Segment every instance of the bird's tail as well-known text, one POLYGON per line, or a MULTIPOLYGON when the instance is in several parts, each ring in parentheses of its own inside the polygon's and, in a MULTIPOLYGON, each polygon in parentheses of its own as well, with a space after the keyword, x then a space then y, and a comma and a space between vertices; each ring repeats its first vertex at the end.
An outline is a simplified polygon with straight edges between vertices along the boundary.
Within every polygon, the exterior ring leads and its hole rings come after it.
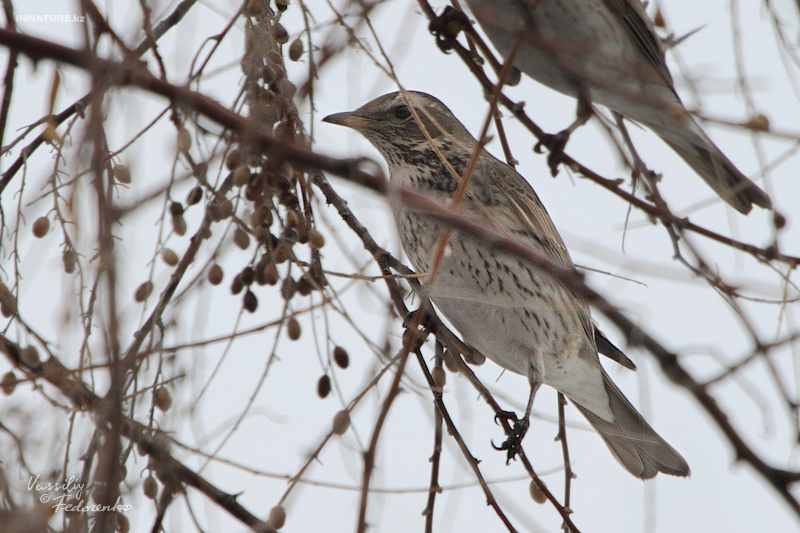
POLYGON ((717 148, 691 116, 686 115, 679 123, 665 124, 648 123, 649 127, 665 141, 722 199, 741 213, 746 214, 751 210, 753 204, 769 209, 773 206, 767 194, 735 167, 733 163, 717 148))
POLYGON ((642 479, 652 478, 659 472, 677 476, 686 476, 690 474, 689 466, 682 456, 654 431, 618 388, 604 371, 603 374, 605 387, 609 398, 609 405, 614 418, 612 422, 606 421, 579 404, 575 404, 603 439, 617 460, 633 475, 642 479))

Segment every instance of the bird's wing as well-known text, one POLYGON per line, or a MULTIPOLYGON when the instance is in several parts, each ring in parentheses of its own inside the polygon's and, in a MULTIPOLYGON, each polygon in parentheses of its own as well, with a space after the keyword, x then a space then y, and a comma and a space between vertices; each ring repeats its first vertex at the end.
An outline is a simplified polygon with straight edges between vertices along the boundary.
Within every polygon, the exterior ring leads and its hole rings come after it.
POLYGON ((669 86, 673 87, 673 81, 666 63, 664 49, 659 38, 656 34, 652 23, 639 0, 602 0, 611 12, 622 21, 624 27, 636 44, 644 57, 657 71, 669 86))

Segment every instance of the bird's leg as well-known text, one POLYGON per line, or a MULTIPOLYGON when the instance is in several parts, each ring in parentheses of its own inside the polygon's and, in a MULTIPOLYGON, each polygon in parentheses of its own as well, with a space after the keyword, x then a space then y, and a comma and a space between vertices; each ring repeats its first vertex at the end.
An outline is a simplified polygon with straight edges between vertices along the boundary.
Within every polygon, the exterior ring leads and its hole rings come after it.
POLYGON ((544 134, 533 148, 536 153, 542 153, 542 146, 548 147, 549 153, 547 160, 549 167, 553 176, 556 176, 558 171, 558 165, 562 162, 564 154, 564 149, 572 133, 579 127, 583 125, 591 118, 593 111, 590 96, 587 89, 583 85, 579 85, 577 92, 577 104, 576 119, 567 128, 556 134, 544 134))
POLYGON ((495 449, 502 450, 507 450, 507 465, 521 450, 521 443, 530 425, 530 416, 535 395, 541 385, 541 381, 539 373, 535 368, 531 367, 529 378, 530 386, 530 392, 525 414, 522 419, 518 418, 515 412, 501 410, 496 413, 495 420, 501 420, 506 422, 510 422, 510 431, 507 431, 508 438, 499 447, 494 445, 495 449))

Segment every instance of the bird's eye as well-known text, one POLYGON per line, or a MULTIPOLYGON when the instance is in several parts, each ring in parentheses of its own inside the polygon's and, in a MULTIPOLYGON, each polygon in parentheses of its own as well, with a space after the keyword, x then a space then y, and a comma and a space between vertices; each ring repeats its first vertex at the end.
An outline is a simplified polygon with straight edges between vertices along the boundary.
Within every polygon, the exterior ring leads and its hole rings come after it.
POLYGON ((394 116, 399 119, 403 120, 411 116, 411 112, 407 105, 400 105, 394 109, 394 116))

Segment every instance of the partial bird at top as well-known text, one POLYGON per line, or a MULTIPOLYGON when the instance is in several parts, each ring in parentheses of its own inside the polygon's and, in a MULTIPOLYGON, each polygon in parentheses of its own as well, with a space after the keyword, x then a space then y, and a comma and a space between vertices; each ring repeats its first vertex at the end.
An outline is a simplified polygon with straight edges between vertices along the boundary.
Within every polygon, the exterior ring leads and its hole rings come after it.
MULTIPOLYGON (((741 172, 713 143, 681 103, 665 60, 664 47, 639 0, 466 0, 473 15, 500 53, 507 57, 516 40, 522 38, 513 64, 532 78, 562 93, 579 98, 582 104, 597 103, 650 128, 693 168, 722 199, 743 214, 747 214, 754 204, 768 209, 772 207, 770 197, 741 172)), ((590 113, 582 113, 580 104, 578 121, 562 133, 567 134, 590 117, 590 113)))

